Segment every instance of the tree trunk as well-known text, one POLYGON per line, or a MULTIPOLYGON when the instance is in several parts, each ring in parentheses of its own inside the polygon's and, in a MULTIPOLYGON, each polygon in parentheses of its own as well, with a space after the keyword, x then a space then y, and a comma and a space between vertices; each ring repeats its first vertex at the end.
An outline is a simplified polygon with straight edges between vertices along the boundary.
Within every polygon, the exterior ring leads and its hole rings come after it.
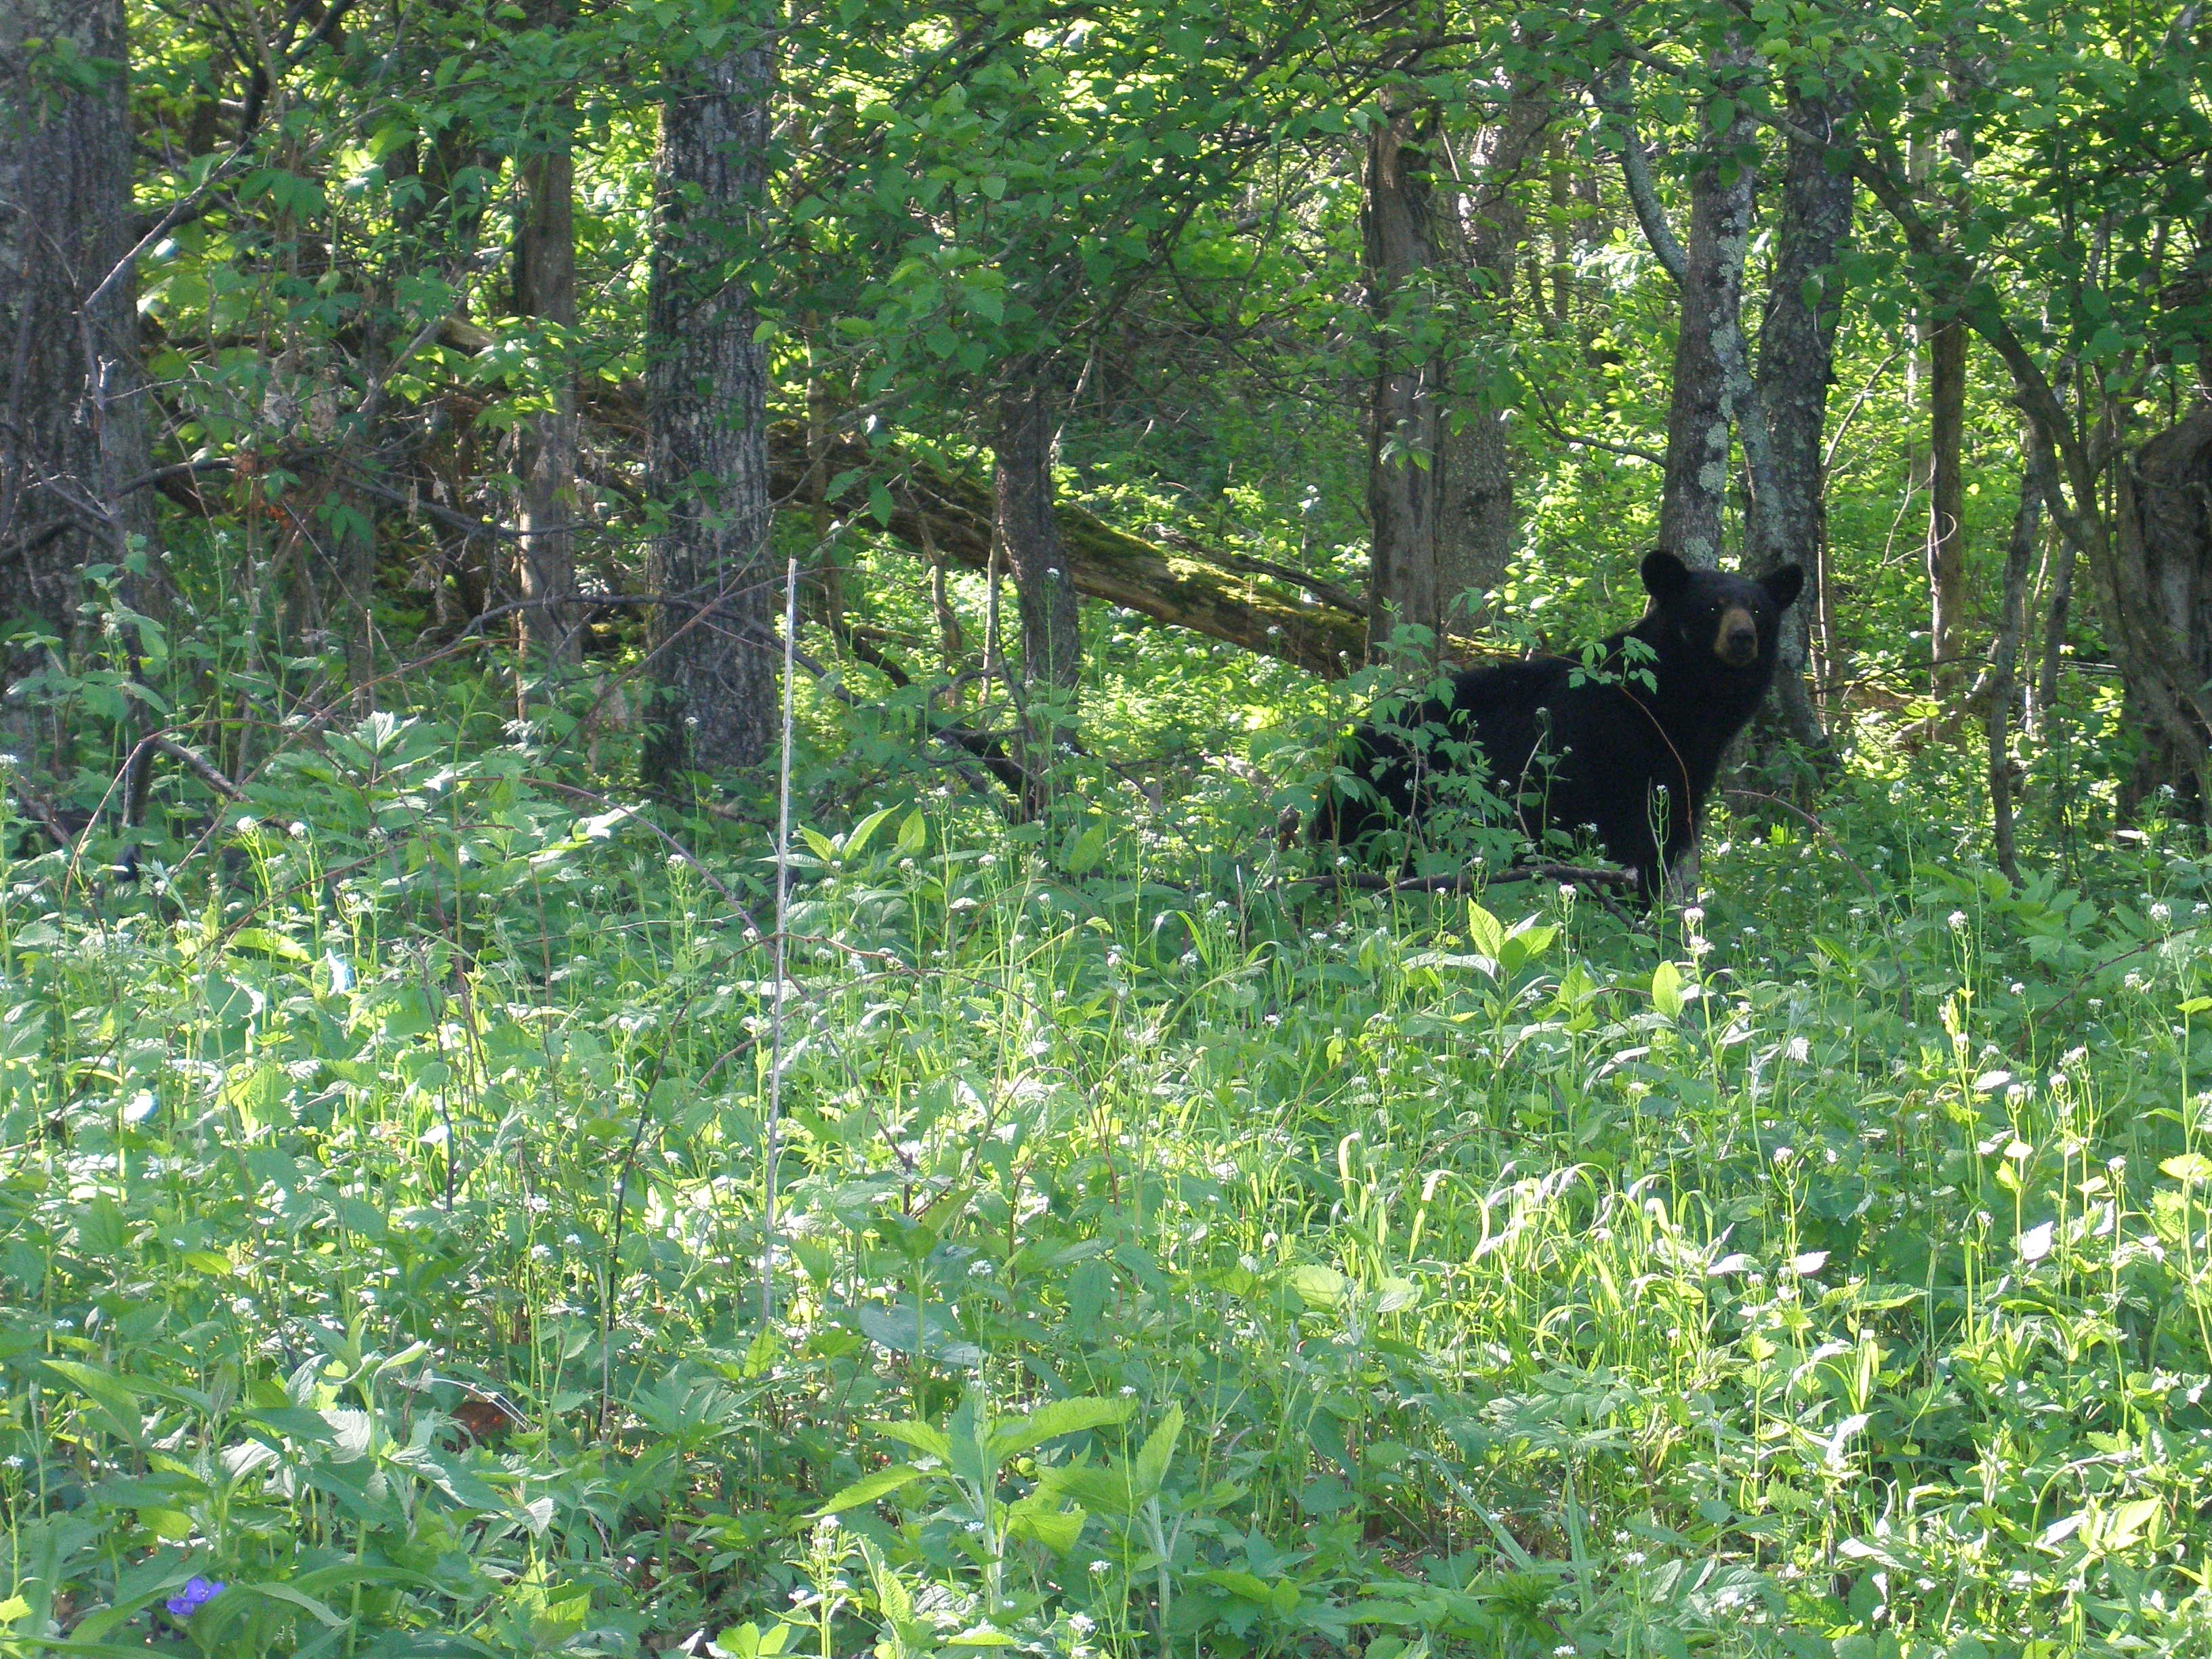
POLYGON ((2008 544, 2002 590, 2000 614, 1986 676, 1977 690, 1985 709, 1987 777, 1991 806, 1994 852, 2001 871, 2014 885, 2020 884, 2015 838, 2014 770, 2010 754, 2010 722, 2016 699, 2019 647, 2024 633, 2027 575, 2041 527, 2040 469, 2030 460, 2035 440, 2031 431, 2023 433, 2021 495, 2008 544))
POLYGON ((1932 690, 1941 705, 1952 705, 1966 680, 1964 664, 1966 585, 1964 509, 1963 441, 1966 380, 1967 336, 1965 326, 1955 316, 1937 320, 1929 330, 1929 390, 1930 505, 1923 550, 1930 594, 1932 690))
POLYGON ((1504 308, 1526 217, 1512 186, 1545 129, 1550 107, 1537 98, 1517 95, 1474 149, 1468 188, 1448 187, 1440 208, 1425 148, 1437 131, 1436 113, 1393 112, 1367 135, 1362 215, 1363 252, 1377 363, 1369 411, 1370 537, 1369 658, 1382 660, 1397 626, 1426 630, 1408 666, 1424 667, 1451 655, 1448 641, 1463 595, 1494 587, 1510 560, 1516 525, 1505 415, 1474 394, 1454 397, 1443 351, 1425 340, 1443 266, 1463 262, 1494 309, 1504 308))
POLYGON ((999 396, 994 449, 994 495, 996 532, 1014 583, 1020 623, 1022 715, 1032 750, 1024 768, 1033 779, 1045 779, 1058 750, 1073 732, 1082 664, 1079 599, 1052 499, 1051 434, 1040 363, 1031 358, 1012 365, 999 396))
MULTIPOLYGON (((1760 328, 1756 399, 1771 460, 1765 489, 1754 489, 1747 537, 1749 569, 1759 575, 1792 562, 1807 570, 1810 591, 1782 618, 1774 701, 1753 727, 1753 750, 1771 760, 1779 738, 1785 737, 1819 756, 1827 754, 1827 741, 1807 678, 1812 620, 1824 605, 1826 523, 1822 458, 1827 398, 1833 377, 1833 343, 1842 309, 1843 282, 1838 263, 1850 239, 1856 186, 1849 172, 1827 168, 1825 148, 1792 138, 1782 186, 1774 265, 1760 328)), ((1793 124, 1811 132, 1827 131, 1836 112, 1805 100, 1792 107, 1793 124)))
POLYGON ((830 478, 826 459, 832 423, 833 398, 823 371, 826 355, 820 345, 818 318, 808 317, 805 344, 807 364, 805 387, 806 432, 810 465, 805 484, 817 568, 817 586, 821 614, 833 632, 842 635, 846 627, 845 584, 826 491, 830 478))
POLYGON ((1753 210, 1754 173, 1735 158, 1751 141, 1749 117, 1741 116, 1706 143, 1692 179, 1689 234, 1683 252, 1680 317, 1674 365, 1658 542, 1694 568, 1717 568, 1721 550, 1734 406, 1725 354, 1731 332, 1740 349, 1742 280, 1753 210))
POLYGON ((2052 735, 2051 720, 2058 700, 2064 650, 2070 615, 2073 584, 2078 556, 2072 542, 2061 538, 2051 555, 2054 568, 2047 603, 2036 688, 2033 736, 2038 742, 2048 745, 2052 735))
MULTIPOLYGON (((582 618, 570 600, 575 591, 574 525, 579 513, 576 480, 579 435, 573 373, 568 367, 568 335, 576 322, 575 245, 573 203, 574 158, 565 142, 523 157, 520 169, 522 193, 514 265, 515 313, 535 319, 555 338, 548 355, 558 362, 550 408, 534 416, 519 432, 520 489, 519 575, 525 636, 550 667, 570 670, 581 663, 582 618)), ((538 7, 540 24, 557 27, 569 10, 564 0, 538 7)))
POLYGON ((1425 146, 1437 117, 1394 110, 1371 125, 1367 135, 1361 218, 1365 277, 1376 362, 1370 403, 1368 499, 1371 537, 1369 588, 1369 656, 1377 662, 1390 655, 1393 634, 1402 626, 1426 633, 1406 659, 1409 669, 1433 663, 1444 633, 1446 598, 1436 553, 1440 514, 1436 465, 1442 428, 1437 360, 1418 344, 1430 307, 1434 253, 1431 223, 1431 193, 1425 146))
MULTIPOLYGON (((0 623, 27 620, 67 644, 74 631, 82 568, 89 562, 124 564, 135 537, 151 538, 151 498, 121 488, 150 470, 137 343, 131 158, 125 75, 128 46, 122 0, 9 0, 0 7, 0 350, 5 353, 0 395, 0 623), (70 59, 94 72, 88 86, 63 72, 70 59)), ((40 659, 16 651, 3 665, 11 682, 40 659)))
MULTIPOLYGON (((1468 593, 1487 593, 1503 579, 1512 555, 1518 526, 1507 414, 1480 397, 1453 399, 1441 418, 1437 551, 1447 623, 1461 620, 1453 608, 1468 593)), ((1453 192, 1453 208, 1437 229, 1442 249, 1464 262, 1500 338, 1508 332, 1514 252, 1525 236, 1526 216, 1514 186, 1547 127, 1553 107, 1548 100, 1523 94, 1510 100, 1498 123, 1484 132, 1473 148, 1468 185, 1453 192)))
POLYGON ((736 46, 698 64, 667 96, 656 167, 656 234, 649 277, 647 350, 648 486, 667 517, 649 550, 647 584, 659 598, 651 629, 650 671, 656 691, 641 767, 647 785, 667 792, 690 771, 750 766, 769 752, 776 737, 777 647, 772 623, 775 583, 767 545, 771 520, 765 417, 766 361, 745 269, 760 247, 759 204, 763 185, 771 65, 764 44, 736 46))
POLYGON ((2130 816, 2160 787, 2172 787, 2179 811, 2199 823, 2208 820, 2204 754, 2212 733, 2203 688, 2212 682, 2212 410, 2203 410, 2151 440, 2114 469, 2118 500, 2112 538, 2118 557, 2100 606, 2107 621, 2125 605, 2127 626, 2107 626, 2108 641, 2122 669, 2130 702, 2143 714, 2141 757, 2121 791, 2121 811, 2130 816), (2134 636, 2148 632, 2171 664, 2165 665, 2134 636))

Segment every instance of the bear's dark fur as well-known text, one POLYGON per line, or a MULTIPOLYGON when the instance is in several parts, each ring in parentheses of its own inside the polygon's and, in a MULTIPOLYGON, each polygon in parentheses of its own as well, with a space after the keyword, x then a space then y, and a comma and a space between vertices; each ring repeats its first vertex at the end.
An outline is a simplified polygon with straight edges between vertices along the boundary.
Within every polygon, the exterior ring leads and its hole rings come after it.
POLYGON ((1547 831, 1592 828, 1609 858, 1635 871, 1646 897, 1656 897, 1666 873, 1693 847, 1699 814, 1726 745, 1747 722, 1774 678, 1778 624, 1802 587, 1802 569, 1791 564, 1758 580, 1688 568, 1671 552, 1653 551, 1641 567, 1650 606, 1638 623, 1603 641, 1588 669, 1580 659, 1546 658, 1461 672, 1452 679, 1450 700, 1433 699, 1355 730, 1343 750, 1343 770, 1323 788, 1314 840, 1356 848, 1380 830, 1401 826, 1415 836, 1444 774, 1484 765, 1489 789, 1516 809, 1523 830, 1540 845, 1547 831))

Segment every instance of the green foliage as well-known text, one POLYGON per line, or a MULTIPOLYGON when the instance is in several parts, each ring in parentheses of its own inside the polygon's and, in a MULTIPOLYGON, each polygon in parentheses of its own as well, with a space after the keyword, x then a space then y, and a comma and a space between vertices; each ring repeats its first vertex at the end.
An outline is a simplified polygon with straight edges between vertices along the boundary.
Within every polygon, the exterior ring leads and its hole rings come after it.
MULTIPOLYGON (((2160 18, 2054 7, 1656 9, 1444 15, 1217 5, 763 8, 685 0, 565 7, 409 0, 270 52, 261 25, 337 8, 131 8, 143 204, 192 204, 139 269, 161 464, 206 465, 161 540, 90 568, 78 641, 27 640, 11 731, 52 728, 70 848, 24 817, 0 840, 0 1654, 933 1653, 1910 1656, 2204 1652, 2212 1641, 2212 1115, 2204 1096, 2212 893, 2200 836, 2159 820, 2113 830, 2132 726, 2081 605, 2025 768, 2024 884, 1984 867, 1979 781, 1929 734, 1918 479, 1927 413, 1903 364, 1931 301, 2008 309, 2099 431, 2181 408, 2204 331, 2203 56, 2160 18), (1716 815, 1706 908, 1637 934, 1570 891, 1503 884, 1470 899, 1324 901, 1273 836, 1381 674, 1334 686, 1096 605, 1085 619, 1085 750, 1049 818, 1009 828, 922 750, 923 714, 1002 713, 959 657, 888 692, 810 627, 848 702, 802 690, 783 1044, 775 1043, 770 842, 742 813, 687 822, 624 792, 626 621, 582 685, 550 690, 467 630, 507 578, 475 520, 509 514, 513 440, 573 376, 592 421, 582 559, 608 593, 634 586, 651 512, 626 408, 641 358, 655 108, 672 72, 777 22, 781 82, 766 233, 731 251, 769 322, 781 416, 817 396, 848 428, 980 475, 988 393, 1027 362, 1062 410, 1058 485, 1121 523, 1357 586, 1365 556, 1363 388, 1382 362, 1437 362, 1459 410, 1511 408, 1522 539, 1488 617, 1501 642, 1568 647, 1632 615, 1634 556, 1651 540, 1677 298, 1625 211, 1606 131, 1577 104, 1511 197, 1531 229, 1502 286, 1446 269, 1376 328, 1362 294, 1360 138, 1385 92, 1436 109, 1439 177, 1519 85, 1576 98, 1628 58, 1667 204, 1741 100, 1771 165, 1793 99, 1849 88, 1843 131, 1917 158, 1947 241, 1931 256, 1865 210, 1849 258, 1827 478, 1826 708, 1854 752, 1813 823, 1716 815), (520 166, 574 150, 577 325, 510 316, 520 166), (376 632, 422 659, 356 693, 299 606, 326 540, 370 532, 382 568, 376 632), (191 737, 244 796, 221 797, 164 750, 143 822, 123 823, 118 780, 143 741, 191 737)), ((886 526, 893 480, 860 469, 825 480, 823 526, 851 576, 848 618, 918 663, 942 620, 886 526)), ((1967 539, 1984 586, 2017 496, 2016 414, 2000 366, 1977 348, 1967 416, 1967 539)), ((56 45, 34 66, 56 88, 107 73, 56 45)), ((955 575, 946 603, 979 641, 984 584, 955 575)))
POLYGON ((1133 1652, 1741 1653, 2195 1651, 2208 1632, 2195 1567, 2212 1475, 2212 1208, 2205 1142, 2206 867, 2148 840, 2015 891, 1928 836, 1938 772, 1856 784, 1829 815, 1837 842, 1741 823, 1710 849, 1711 908, 1653 938, 1525 886, 1396 909, 1299 898, 1286 867, 1215 860, 1255 821, 1197 796, 1139 834, 1010 835, 925 793, 808 833, 796 866, 775 1325, 757 1326, 767 1012, 760 834, 673 824, 684 857, 635 814, 581 805, 540 758, 428 718, 379 715, 283 754, 222 817, 222 860, 153 844, 151 890, 89 888, 51 853, 4 872, 0 1499, 9 1569, 0 1651, 633 1652, 703 1627, 723 1653, 1133 1652), (165 1610, 193 1576, 226 1587, 185 1620, 165 1610))

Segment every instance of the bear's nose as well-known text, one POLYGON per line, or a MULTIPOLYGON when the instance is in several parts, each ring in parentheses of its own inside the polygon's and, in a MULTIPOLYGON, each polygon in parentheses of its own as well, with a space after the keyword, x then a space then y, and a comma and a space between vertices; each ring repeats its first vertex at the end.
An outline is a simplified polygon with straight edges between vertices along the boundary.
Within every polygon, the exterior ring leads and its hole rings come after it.
POLYGON ((1739 667, 1750 665, 1758 659, 1759 636, 1755 620, 1742 608, 1731 607, 1720 619, 1713 646, 1716 655, 1727 665, 1739 667))

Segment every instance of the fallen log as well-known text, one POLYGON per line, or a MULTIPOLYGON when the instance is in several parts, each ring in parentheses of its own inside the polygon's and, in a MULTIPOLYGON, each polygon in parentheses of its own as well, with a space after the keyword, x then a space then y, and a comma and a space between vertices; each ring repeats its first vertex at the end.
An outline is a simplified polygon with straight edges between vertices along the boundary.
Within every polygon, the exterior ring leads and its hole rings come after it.
MULTIPOLYGON (((1115 527, 1079 507, 1062 503, 1055 508, 1078 592, 1334 678, 1364 661, 1365 623, 1326 581, 1311 581, 1233 555, 1199 555, 1162 546, 1115 527), (1279 591, 1293 579, 1310 591, 1295 598, 1279 591)), ((883 479, 890 498, 887 533, 917 552, 929 546, 951 562, 975 569, 988 568, 992 538, 993 501, 986 485, 945 472, 917 458, 872 450, 856 439, 840 438, 822 459, 832 474, 866 471, 883 479)), ((799 498, 808 467, 803 429, 793 423, 775 423, 769 433, 772 488, 787 502, 799 498)))
MULTIPOLYGON (((1346 675, 1365 661, 1366 623, 1361 599, 1334 584, 1261 559, 1189 545, 1167 547, 1121 530, 1080 507, 1061 502, 1055 507, 1078 592, 1334 678, 1346 675)), ((988 486, 951 473, 926 460, 842 434, 819 459, 832 477, 849 471, 883 481, 892 501, 887 534, 924 557, 930 547, 952 563, 978 570, 988 568, 994 512, 988 486)), ((800 504, 810 465, 804 428, 797 422, 775 422, 769 430, 772 487, 783 506, 800 504)), ((640 437, 644 432, 644 413, 631 386, 596 381, 583 387, 578 402, 586 418, 640 437)), ((472 353, 488 349, 496 337, 457 318, 445 325, 444 343, 472 353)))

